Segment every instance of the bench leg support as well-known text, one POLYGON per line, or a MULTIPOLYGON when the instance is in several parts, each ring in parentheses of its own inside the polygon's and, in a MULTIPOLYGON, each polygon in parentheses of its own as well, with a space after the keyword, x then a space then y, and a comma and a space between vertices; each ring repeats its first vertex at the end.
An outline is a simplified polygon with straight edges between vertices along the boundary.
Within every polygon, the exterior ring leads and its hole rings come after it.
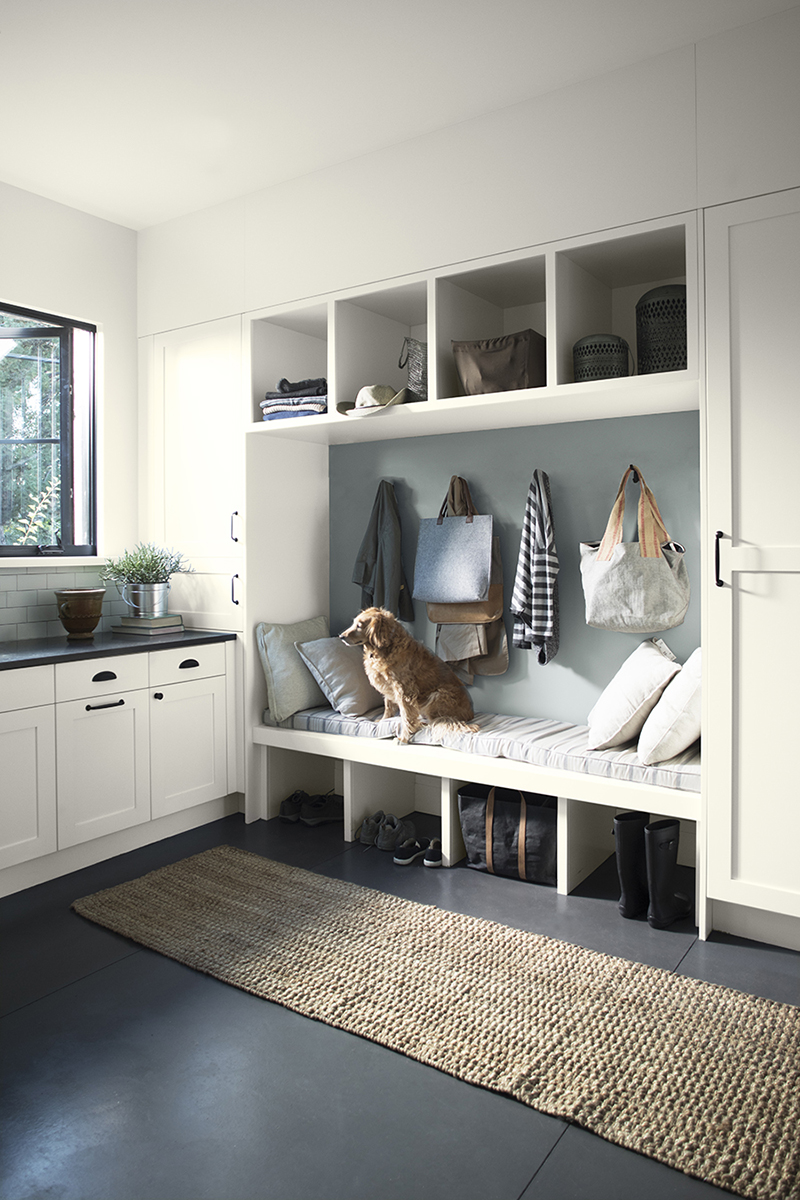
POLYGON ((559 796, 557 822, 557 892, 564 895, 571 892, 614 852, 613 821, 615 810, 604 805, 598 805, 559 796))

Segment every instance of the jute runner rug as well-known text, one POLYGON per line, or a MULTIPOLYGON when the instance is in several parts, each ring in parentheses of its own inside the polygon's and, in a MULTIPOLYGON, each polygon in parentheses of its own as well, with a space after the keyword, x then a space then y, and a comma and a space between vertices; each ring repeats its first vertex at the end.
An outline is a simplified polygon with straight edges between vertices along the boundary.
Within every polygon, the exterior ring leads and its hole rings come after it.
POLYGON ((470 1083, 505 1094, 540 1111, 576 1123, 610 1141, 746 1197, 780 1200, 800 1198, 800 1010, 483 920, 456 914, 278 863, 225 845, 74 903, 77 913, 182 963, 297 1012, 374 1041, 470 1083))

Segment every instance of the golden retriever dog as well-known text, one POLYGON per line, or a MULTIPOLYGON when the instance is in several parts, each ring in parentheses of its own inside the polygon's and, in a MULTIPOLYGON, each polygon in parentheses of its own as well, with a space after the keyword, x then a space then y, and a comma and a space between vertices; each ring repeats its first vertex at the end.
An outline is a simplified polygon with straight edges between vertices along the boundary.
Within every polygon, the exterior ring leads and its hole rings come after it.
POLYGON ((339 635, 347 644, 363 646, 365 672, 372 685, 384 698, 384 718, 401 715, 398 741, 406 743, 424 724, 443 725, 458 732, 476 732, 479 726, 468 723, 473 716, 472 703, 465 688, 448 665, 410 635, 392 613, 382 608, 373 607, 361 611, 350 627, 339 635))

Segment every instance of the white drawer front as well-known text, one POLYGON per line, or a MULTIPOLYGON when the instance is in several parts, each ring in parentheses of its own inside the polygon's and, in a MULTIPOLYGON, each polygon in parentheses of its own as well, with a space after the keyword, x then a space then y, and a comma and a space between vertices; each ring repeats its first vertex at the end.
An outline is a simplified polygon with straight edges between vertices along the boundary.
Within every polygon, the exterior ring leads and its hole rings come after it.
POLYGON ((7 669, 0 672, 0 712, 41 706, 53 703, 54 697, 54 669, 51 664, 32 667, 7 669))
POLYGON ((150 686, 162 686, 191 679, 215 676, 225 674, 225 643, 214 643, 205 645, 184 646, 162 651, 153 651, 149 653, 150 686))
POLYGON ((148 688, 148 653, 139 653, 56 664, 56 698, 58 702, 88 697, 100 697, 125 691, 148 688))

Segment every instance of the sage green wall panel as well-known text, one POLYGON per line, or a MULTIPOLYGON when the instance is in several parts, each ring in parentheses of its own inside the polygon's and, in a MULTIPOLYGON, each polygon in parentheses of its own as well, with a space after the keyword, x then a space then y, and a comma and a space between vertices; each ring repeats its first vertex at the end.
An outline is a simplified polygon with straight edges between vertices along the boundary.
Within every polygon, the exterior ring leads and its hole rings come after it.
MULTIPOLYGON (((601 539, 624 469, 636 462, 656 496, 669 533, 684 545, 693 595, 684 625, 660 635, 682 663, 700 643, 700 543, 699 421, 696 412, 682 413, 330 447, 331 551, 331 632, 341 632, 361 607, 361 589, 351 582, 353 568, 381 478, 393 482, 400 507, 406 575, 412 582, 419 518, 436 515, 453 473, 468 479, 477 509, 493 514, 503 553, 507 629, 511 643, 512 621, 508 612, 518 555, 525 501, 533 470, 542 468, 550 478, 556 542, 559 556, 560 648, 554 662, 540 667, 533 652, 511 648, 509 672, 497 678, 477 678, 471 692, 476 710, 552 717, 582 724, 604 686, 644 636, 598 631, 587 626, 579 567, 579 542, 601 539)), ((415 601, 414 635, 432 648, 435 628, 428 622, 424 604, 415 601)), ((639 487, 628 487, 625 538, 632 541, 639 487)))

